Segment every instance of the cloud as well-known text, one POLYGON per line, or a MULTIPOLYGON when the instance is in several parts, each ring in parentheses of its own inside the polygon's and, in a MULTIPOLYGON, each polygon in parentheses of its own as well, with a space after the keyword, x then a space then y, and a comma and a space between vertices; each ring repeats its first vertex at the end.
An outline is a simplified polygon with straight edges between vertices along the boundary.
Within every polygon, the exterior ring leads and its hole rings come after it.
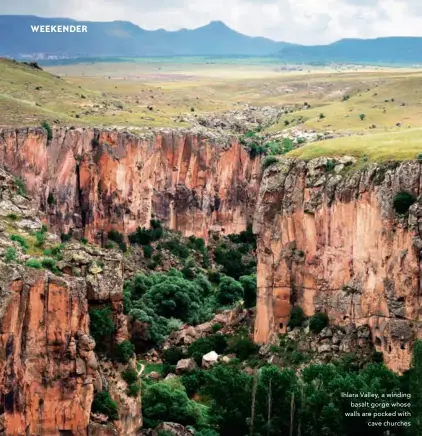
POLYGON ((170 30, 199 27, 213 20, 220 20, 239 32, 255 36, 265 36, 273 39, 308 44, 321 44, 347 37, 410 36, 422 36, 422 0, 326 0, 322 2, 315 0, 138 0, 21 0, 13 2, 9 0, 0 0, 0 14, 30 14, 53 17, 67 17, 83 20, 101 21, 120 20, 131 21, 146 29, 164 28, 170 30))

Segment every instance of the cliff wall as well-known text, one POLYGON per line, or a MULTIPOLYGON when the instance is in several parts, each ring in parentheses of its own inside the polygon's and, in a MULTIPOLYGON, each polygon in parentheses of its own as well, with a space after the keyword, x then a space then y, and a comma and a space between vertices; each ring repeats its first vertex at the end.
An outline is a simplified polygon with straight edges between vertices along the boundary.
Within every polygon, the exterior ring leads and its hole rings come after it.
POLYGON ((383 351, 387 365, 398 372, 408 368, 412 343, 416 337, 422 337, 421 322, 421 261, 422 209, 420 201, 421 181, 421 163, 415 162, 387 165, 374 164, 358 171, 347 169, 347 165, 353 163, 353 159, 329 160, 323 158, 307 162, 284 159, 265 171, 261 184, 253 228, 258 237, 258 296, 255 338, 256 342, 269 342, 278 332, 286 330, 291 308, 294 304, 300 305, 308 316, 318 311, 326 312, 332 321, 341 325, 352 323, 358 325, 369 324, 373 341, 379 351, 383 351), (394 207, 394 200, 400 191, 413 195, 416 201, 404 215, 398 215, 394 207))
POLYGON ((91 241, 101 242, 104 232, 113 228, 125 234, 132 232, 139 226, 149 226, 150 218, 155 215, 168 228, 180 231, 185 235, 193 234, 207 239, 209 230, 219 230, 228 233, 235 233, 245 229, 247 221, 251 221, 259 180, 259 162, 251 160, 246 151, 231 137, 195 134, 184 131, 158 131, 138 137, 127 133, 81 129, 59 129, 54 131, 52 140, 48 141, 44 129, 0 130, 0 165, 24 179, 37 207, 46 212, 49 222, 65 233, 70 229, 85 235, 91 241))

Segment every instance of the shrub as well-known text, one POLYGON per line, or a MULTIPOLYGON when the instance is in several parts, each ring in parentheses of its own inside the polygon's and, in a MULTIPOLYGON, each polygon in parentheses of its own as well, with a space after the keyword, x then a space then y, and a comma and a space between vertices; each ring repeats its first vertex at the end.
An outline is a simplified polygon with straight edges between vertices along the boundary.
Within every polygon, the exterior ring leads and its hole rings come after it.
POLYGON ((172 365, 176 365, 178 361, 184 358, 185 357, 185 353, 184 353, 182 348, 180 347, 172 347, 165 350, 164 349, 163 356, 163 362, 172 365))
POLYGON ((130 384, 134 383, 138 381, 138 375, 136 370, 132 368, 127 368, 121 374, 124 381, 128 384, 130 384))
POLYGON ((104 390, 96 393, 91 407, 91 412, 96 413, 101 413, 109 417, 110 420, 114 421, 118 419, 118 413, 117 404, 111 397, 108 391, 104 390))
POLYGON ((404 215, 408 213, 409 209, 416 201, 416 197, 413 195, 407 192, 398 192, 400 193, 396 194, 393 200, 393 206, 395 210, 398 215, 404 215))
POLYGON ((153 242, 159 240, 163 236, 164 232, 163 228, 159 220, 151 220, 149 229, 139 227, 136 231, 128 236, 129 241, 133 244, 144 245, 149 245, 153 242))
POLYGON ((218 287, 217 292, 217 301, 222 305, 229 305, 238 301, 244 297, 244 291, 242 285, 231 277, 226 276, 222 278, 218 287))
POLYGON ((36 269, 40 269, 42 268, 42 264, 41 263, 38 259, 32 258, 26 261, 25 265, 28 267, 36 269))
POLYGON ((39 248, 43 247, 45 242, 46 236, 44 231, 39 231, 35 232, 35 234, 36 239, 35 246, 39 248))
POLYGON ((28 195, 27 194, 27 190, 25 182, 21 177, 16 177, 15 180, 15 184, 17 187, 17 193, 22 196, 28 195))
POLYGON ((47 132, 47 137, 49 141, 53 139, 53 132, 51 127, 47 121, 45 121, 41 123, 41 127, 43 127, 47 132))
POLYGON ((143 245, 142 247, 144 255, 144 257, 148 259, 151 258, 153 251, 153 247, 152 247, 149 245, 143 245))
POLYGON ((124 252, 128 251, 127 250, 127 247, 125 242, 124 237, 121 233, 116 230, 113 229, 108 232, 108 239, 117 243, 120 249, 124 252))
POLYGON ((41 263, 43 267, 55 273, 58 273, 59 271, 56 265, 56 261, 54 259, 50 258, 44 258, 41 263))
POLYGON ((129 385, 126 391, 126 394, 131 397, 138 397, 140 393, 141 388, 139 383, 133 383, 129 385))
POLYGON ((218 323, 214 323, 212 326, 212 331, 213 333, 217 333, 219 331, 223 328, 222 324, 218 323))
POLYGON ((160 244, 160 248, 163 248, 168 250, 174 255, 182 259, 185 259, 189 257, 190 251, 187 245, 186 245, 180 240, 176 238, 173 238, 160 244))
POLYGON ((5 252, 4 255, 4 259, 6 263, 9 263, 16 260, 16 254, 17 256, 16 249, 13 247, 8 247, 5 252))
POLYGON ((178 275, 169 274, 165 275, 161 275, 161 280, 150 288, 145 294, 143 299, 147 306, 154 310, 159 315, 168 318, 176 318, 186 322, 195 324, 201 321, 198 316, 200 307, 203 302, 202 300, 201 291, 195 282, 189 281, 178 275))
POLYGON ((247 359, 258 352, 259 346, 254 343, 248 336, 240 334, 233 337, 229 339, 228 344, 227 350, 236 354, 237 358, 238 358, 242 361, 247 359))
POLYGON ((257 287, 257 282, 256 273, 248 276, 241 276, 239 280, 243 288, 244 294, 244 306, 247 308, 255 307, 256 303, 257 287))
POLYGON ((315 333, 320 333, 329 323, 329 319, 326 313, 320 312, 317 313, 311 317, 309 325, 310 330, 315 333))
POLYGON ((207 376, 204 370, 200 369, 196 369, 184 375, 180 378, 182 383, 185 388, 188 395, 190 397, 194 396, 206 383, 207 376))
POLYGON ((84 237, 83 236, 80 240, 80 242, 84 245, 86 245, 88 243, 88 239, 84 237))
POLYGON ((12 221, 16 221, 18 218, 18 216, 14 213, 9 213, 7 216, 7 218, 11 220, 12 221))
POLYGON ((49 192, 47 199, 47 203, 50 205, 55 205, 56 203, 55 197, 54 196, 52 192, 49 192))
POLYGON ((72 229, 67 233, 62 233, 61 236, 61 241, 63 242, 67 242, 71 240, 73 233, 72 229))
POLYGON ((320 113, 319 118, 320 119, 324 119, 325 117, 326 116, 322 113, 320 113))
POLYGON ((27 242, 25 238, 20 235, 12 234, 10 237, 11 240, 19 243, 23 250, 24 251, 29 247, 27 242))
POLYGON ((360 120, 363 121, 365 119, 366 115, 362 113, 362 114, 359 115, 360 120))
POLYGON ((107 338, 111 337, 115 330, 115 326, 111 317, 112 315, 112 311, 110 307, 106 307, 104 308, 93 309, 89 311, 90 317, 90 333, 94 338, 98 346, 107 338))
POLYGON ((118 344, 117 345, 115 351, 115 356, 117 360, 118 361, 122 363, 128 363, 130 359, 133 355, 135 351, 135 348, 133 344, 128 340, 124 340, 124 341, 118 344))
POLYGON ((202 360, 202 356, 210 352, 210 351, 214 351, 218 354, 222 354, 226 350, 227 346, 227 337, 224 335, 216 333, 209 336, 200 338, 191 344, 188 348, 188 357, 194 357, 198 365, 201 365, 202 360))
POLYGON ((420 153, 419 155, 418 153, 417 159, 421 164, 422 162, 422 153, 420 153))
POLYGON ((290 318, 288 324, 288 326, 292 328, 296 327, 300 327, 303 323, 305 319, 305 317, 303 309, 299 306, 294 306, 296 307, 293 307, 290 314, 290 318))
POLYGON ((278 159, 274 156, 267 156, 263 159, 262 164, 262 169, 264 170, 271 166, 272 165, 278 162, 278 159))
POLYGON ((163 421, 179 423, 183 425, 193 425, 196 423, 199 413, 197 406, 194 402, 189 399, 185 391, 178 385, 165 382, 159 382, 147 386, 142 398, 142 412, 145 427, 153 428, 163 421))

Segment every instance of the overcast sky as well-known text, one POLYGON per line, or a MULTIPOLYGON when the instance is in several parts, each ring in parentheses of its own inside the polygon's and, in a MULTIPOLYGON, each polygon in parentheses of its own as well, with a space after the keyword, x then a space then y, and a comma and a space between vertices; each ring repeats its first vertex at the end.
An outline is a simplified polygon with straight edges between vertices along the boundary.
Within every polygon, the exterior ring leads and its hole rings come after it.
POLYGON ((176 30, 183 27, 190 28, 200 27, 212 20, 220 20, 239 32, 255 36, 264 36, 277 40, 307 44, 327 43, 346 37, 409 36, 422 36, 422 0, 13 0, 0 0, 0 14, 33 14, 43 16, 67 17, 76 19, 97 21, 128 20, 146 29, 164 28, 168 30, 176 30))

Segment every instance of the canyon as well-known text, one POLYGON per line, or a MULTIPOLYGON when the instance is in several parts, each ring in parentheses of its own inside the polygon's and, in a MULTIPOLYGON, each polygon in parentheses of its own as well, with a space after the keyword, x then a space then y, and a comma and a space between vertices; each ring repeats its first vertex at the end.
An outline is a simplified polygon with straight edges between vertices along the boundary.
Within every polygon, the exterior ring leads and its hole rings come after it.
MULTIPOLYGON (((0 317, 3 356, 0 363, 3 423, 7 435, 40 434, 83 435, 115 434, 99 424, 90 422, 89 412, 95 385, 103 383, 89 331, 88 306, 106 302, 112 304, 117 343, 128 337, 126 319, 122 312, 123 287, 122 256, 114 257, 100 247, 106 243, 108 231, 115 230, 127 235, 139 227, 148 227, 152 218, 160 220, 164 227, 208 240, 211 232, 240 233, 251 223, 257 238, 258 290, 254 338, 257 343, 268 343, 287 328, 291 307, 299 304, 308 316, 320 311, 327 313, 334 325, 369 325, 373 342, 391 369, 401 373, 408 368, 413 341, 421 337, 421 283, 422 213, 419 203, 421 184, 421 164, 417 161, 383 164, 370 163, 357 170, 355 158, 315 159, 308 162, 281 157, 264 171, 259 157, 251 158, 234 136, 179 130, 156 130, 138 136, 125 132, 91 129, 55 129, 50 140, 43 128, 0 130, 0 166, 26 183, 29 195, 28 200, 13 203, 7 192, 15 190, 12 177, 2 174, 2 208, 9 212, 19 208, 26 217, 37 216, 59 235, 71 232, 75 239, 84 238, 99 245, 98 250, 71 244, 66 248, 61 269, 65 274, 58 278, 45 271, 31 271, 2 264, 2 299, 0 317), (402 191, 411 194, 416 199, 405 214, 397 214, 393 206, 395 196, 402 191)), ((119 393, 118 382, 110 389, 122 405, 118 431, 131 436, 141 421, 139 404, 119 393)))

